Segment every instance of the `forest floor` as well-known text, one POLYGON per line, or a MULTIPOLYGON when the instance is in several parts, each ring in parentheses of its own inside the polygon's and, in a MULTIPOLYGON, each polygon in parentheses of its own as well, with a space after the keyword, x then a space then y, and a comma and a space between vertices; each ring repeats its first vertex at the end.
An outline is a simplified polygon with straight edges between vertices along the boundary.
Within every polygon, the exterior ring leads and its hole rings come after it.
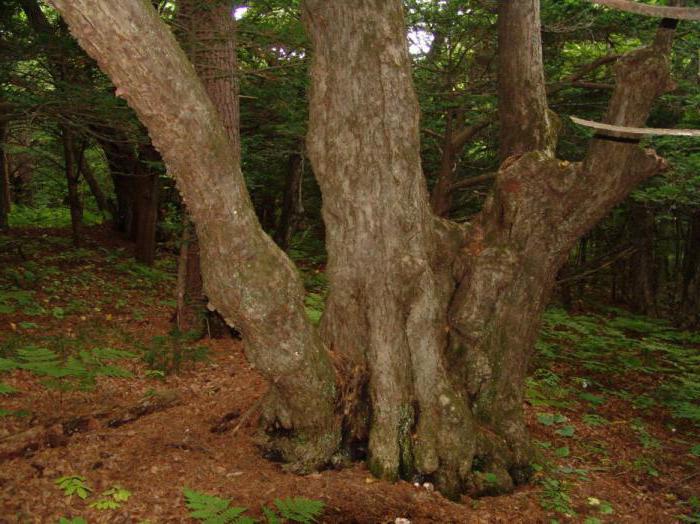
MULTIPOLYGON (((80 522, 190 522, 182 488, 230 500, 256 518, 279 497, 305 497, 326 503, 320 522, 394 523, 400 516, 414 523, 527 522, 700 522, 700 333, 674 331, 669 325, 607 307, 573 316, 554 308, 547 313, 527 394, 527 420, 539 451, 533 482, 508 495, 450 502, 427 488, 403 481, 393 484, 373 479, 363 464, 301 477, 262 457, 255 444, 256 402, 265 391, 264 381, 246 361, 240 340, 193 340, 172 333, 175 257, 166 255, 151 269, 130 261, 129 246, 104 227, 90 228, 84 248, 73 248, 66 230, 22 229, 0 237, 0 515, 0 522, 80 522)), ((310 315, 318 317, 318 289, 309 299, 310 315)), ((311 287, 318 285, 319 275, 311 271, 311 287)))

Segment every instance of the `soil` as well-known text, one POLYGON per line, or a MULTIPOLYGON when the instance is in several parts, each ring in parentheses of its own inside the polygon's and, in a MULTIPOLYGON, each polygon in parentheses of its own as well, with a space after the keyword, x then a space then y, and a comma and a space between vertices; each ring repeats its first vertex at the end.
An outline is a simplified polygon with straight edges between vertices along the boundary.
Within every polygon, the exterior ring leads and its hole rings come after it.
MULTIPOLYGON (((451 502, 432 490, 403 481, 392 484, 374 479, 361 462, 349 468, 299 476, 285 471, 284 466, 264 458, 255 444, 257 402, 267 385, 245 359, 241 340, 204 340, 196 344, 207 348, 208 362, 185 362, 179 372, 157 377, 141 359, 119 362, 134 374, 133 378, 100 377, 93 390, 64 391, 47 389, 38 378, 26 371, 13 371, 0 378, 21 392, 2 398, 2 409, 29 411, 26 417, 0 417, 0 456, 17 436, 33 428, 43 434, 29 448, 10 453, 0 460, 0 522, 58 522, 59 517, 82 516, 88 522, 191 522, 181 490, 185 487, 232 500, 235 505, 247 507, 251 515, 261 517, 261 505, 272 505, 274 498, 302 496, 323 501, 327 506, 320 521, 330 523, 393 523, 402 517, 414 523, 485 523, 582 522, 592 516, 603 522, 675 523, 689 509, 680 502, 700 493, 699 459, 688 455, 682 428, 669 428, 662 412, 645 419, 649 433, 664 444, 656 452, 657 477, 631 466, 641 452, 639 438, 628 428, 633 415, 625 402, 612 400, 599 412, 612 423, 594 427, 581 423, 582 412, 568 413, 576 439, 556 435, 555 428, 538 424, 534 407, 526 406, 530 428, 535 439, 552 443, 551 449, 543 448, 543 463, 549 461, 571 473, 568 494, 577 516, 557 514, 542 508, 544 471, 536 474, 533 481, 508 495, 451 502), (98 510, 88 506, 98 494, 116 484, 129 490, 132 496, 117 510, 98 510), (64 475, 83 475, 94 495, 83 501, 78 496, 66 497, 54 481, 64 475), (597 510, 596 500, 610 501, 615 514, 606 515, 597 510), (556 457, 552 450, 564 446, 571 447, 568 457, 556 457), (137 409, 147 398, 157 406, 150 412, 137 409)), ((40 324, 40 332, 30 336, 80 340, 87 333, 96 333, 94 341, 127 350, 169 333, 171 327, 173 281, 165 281, 153 286, 133 286, 132 275, 115 276, 109 257, 119 248, 119 261, 129 260, 130 246, 104 226, 89 229, 85 257, 57 263, 61 279, 89 274, 100 278, 88 278, 65 294, 88 301, 84 310, 62 317, 24 315, 21 311, 0 316, 0 344, 20 335, 22 322, 40 324), (122 306, 106 292, 104 281, 114 282, 121 291, 122 306)), ((42 263, 47 257, 71 248, 52 249, 41 240, 49 237, 68 238, 68 231, 24 230, 12 233, 14 240, 28 247, 23 254, 12 248, 0 252, 0 270, 27 258, 42 263)), ((50 306, 68 303, 69 299, 46 291, 44 284, 35 289, 37 300, 50 306)), ((563 368, 558 371, 575 377, 576 369, 563 368)))

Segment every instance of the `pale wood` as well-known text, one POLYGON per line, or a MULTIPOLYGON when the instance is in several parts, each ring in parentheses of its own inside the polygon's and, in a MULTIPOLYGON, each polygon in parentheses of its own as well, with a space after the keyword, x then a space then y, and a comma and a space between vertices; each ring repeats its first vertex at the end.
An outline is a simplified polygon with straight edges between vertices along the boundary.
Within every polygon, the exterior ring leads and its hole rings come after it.
POLYGON ((617 126, 579 118, 571 115, 571 120, 575 123, 583 126, 599 130, 626 134, 624 135, 645 136, 672 136, 695 137, 700 137, 700 129, 679 129, 657 128, 617 126))
POLYGON ((636 14, 654 17, 675 19, 680 20, 700 20, 700 8, 673 7, 644 4, 631 0, 589 0, 595 4, 604 5, 622 11, 636 14))

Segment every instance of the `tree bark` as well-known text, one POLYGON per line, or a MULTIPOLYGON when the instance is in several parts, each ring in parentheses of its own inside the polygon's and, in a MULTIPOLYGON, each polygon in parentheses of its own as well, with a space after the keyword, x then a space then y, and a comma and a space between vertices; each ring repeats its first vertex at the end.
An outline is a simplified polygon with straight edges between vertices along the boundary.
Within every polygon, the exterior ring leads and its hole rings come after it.
MULTIPOLYGON (((240 157, 239 114, 239 89, 237 71, 236 42, 236 27, 229 1, 202 2, 198 0, 181 0, 178 4, 176 23, 179 39, 216 109, 235 154, 240 157)), ((204 294, 201 274, 200 253, 196 232, 191 230, 189 240, 185 245, 188 255, 179 259, 186 262, 184 300, 183 309, 176 313, 188 331, 203 333, 206 326, 208 333, 221 337, 228 331, 219 315, 206 309, 207 298, 204 294)), ((190 223, 189 217, 185 216, 183 222, 190 223)))
POLYGON ((0 231, 9 228, 9 215, 11 208, 11 200, 9 176, 9 172, 6 160, 5 149, 5 142, 7 127, 7 120, 0 118, 0 231))
POLYGON ((303 164, 303 154, 294 152, 290 155, 289 159, 281 212, 277 226, 275 229, 275 241, 282 250, 288 251, 292 237, 304 211, 302 200, 303 164))
POLYGON ((448 256, 441 252, 441 237, 429 207, 428 194, 420 164, 418 104, 412 85, 401 1, 374 2, 367 0, 352 2, 315 0, 304 2, 304 18, 314 47, 308 142, 308 152, 323 194, 323 216, 326 226, 327 272, 331 286, 321 324, 322 333, 344 368, 344 404, 348 440, 368 439, 369 463, 372 473, 385 478, 409 477, 416 472, 432 476, 444 492, 456 496, 470 470, 476 435, 464 391, 454 385, 443 353, 447 342, 447 310, 453 286, 448 256))
POLYGON ((681 301, 681 317, 679 320, 679 324, 687 328, 697 328, 700 324, 700 212, 696 211, 690 216, 688 231, 685 246, 685 252, 683 259, 681 286, 681 291, 680 295, 681 301))
POLYGON ((105 218, 114 217, 116 211, 107 198, 99 184, 86 158, 83 157, 80 167, 80 172, 88 185, 100 211, 105 218))
POLYGON ((137 165, 137 170, 134 174, 133 187, 135 199, 134 214, 134 221, 135 259, 143 264, 152 265, 155 260, 156 248, 156 235, 159 200, 159 174, 152 164, 159 159, 158 153, 150 146, 140 146, 139 151, 139 161, 137 165))
POLYGON ((339 429, 334 413, 335 393, 334 374, 327 352, 306 316, 303 303, 304 291, 298 274, 292 263, 263 232, 257 220, 241 173, 239 156, 231 144, 219 117, 194 69, 150 4, 137 0, 125 0, 117 3, 107 0, 52 0, 80 43, 111 78, 119 96, 125 97, 149 131, 155 147, 160 151, 170 172, 175 178, 195 224, 200 245, 205 290, 211 303, 244 336, 246 355, 271 384, 261 419, 264 428, 268 429, 268 444, 299 469, 306 470, 324 464, 338 447, 339 429))
POLYGON ((498 52, 499 82, 498 86, 500 130, 499 139, 499 153, 502 161, 511 156, 518 156, 530 151, 542 151, 553 157, 556 144, 556 130, 558 123, 554 114, 550 112, 547 106, 540 30, 540 0, 501 0, 498 15, 498 52))
POLYGON ((67 184, 68 200, 70 211, 73 244, 78 247, 81 243, 82 235, 82 222, 83 210, 79 192, 79 172, 78 167, 79 161, 76 160, 76 151, 72 132, 63 125, 61 132, 64 156, 64 167, 67 184))

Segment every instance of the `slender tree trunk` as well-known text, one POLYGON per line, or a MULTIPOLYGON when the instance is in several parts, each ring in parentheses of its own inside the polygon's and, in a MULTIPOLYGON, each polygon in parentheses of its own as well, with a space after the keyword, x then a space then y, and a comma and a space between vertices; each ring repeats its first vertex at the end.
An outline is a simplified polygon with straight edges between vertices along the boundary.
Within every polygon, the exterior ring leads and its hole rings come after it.
POLYGON ((431 206, 434 213, 438 216, 447 217, 452 206, 452 189, 455 179, 455 174, 457 159, 457 152, 453 142, 453 113, 449 111, 446 117, 446 126, 443 137, 441 160, 436 182, 431 195, 431 206))
POLYGON ((631 300, 629 305, 634 312, 646 315, 656 315, 656 290, 655 275, 657 275, 654 250, 655 230, 654 214, 642 204, 632 203, 631 217, 638 250, 634 260, 630 261, 631 300))
POLYGON ((159 200, 159 174, 153 167, 151 163, 159 159, 157 152, 150 146, 142 146, 139 150, 139 161, 137 171, 134 175, 135 213, 134 227, 135 255, 136 260, 147 265, 152 265, 155 259, 156 245, 156 235, 159 200))
POLYGON ((83 157, 83 159, 80 165, 80 172, 88 185, 100 211, 104 217, 114 217, 116 212, 114 208, 111 204, 102 190, 86 158, 83 157))
POLYGON ((73 242, 75 246, 79 246, 82 239, 82 221, 83 209, 79 194, 79 172, 78 168, 79 160, 76 160, 76 152, 72 132, 64 126, 61 131, 64 155, 64 167, 67 184, 68 200, 70 210, 72 234, 73 242))
POLYGON ((305 314, 303 285, 293 264, 262 230, 257 220, 242 176, 238 151, 233 147, 201 81, 170 33, 151 6, 139 0, 52 0, 82 46, 100 65, 111 78, 120 96, 124 96, 147 128, 169 171, 176 179, 195 224, 200 245, 204 285, 211 304, 244 336, 246 355, 271 385, 260 417, 268 444, 300 471, 324 465, 338 447, 339 427, 334 412, 336 396, 335 377, 327 352, 305 314))
POLYGON ((11 200, 9 176, 9 170, 6 160, 5 147, 5 143, 7 127, 7 121, 0 116, 0 231, 9 228, 9 222, 8 218, 11 210, 11 200))
POLYGON ((700 212, 696 211, 691 216, 686 240, 685 253, 683 259, 681 289, 681 318, 679 323, 685 327, 696 328, 700 325, 700 212))
POLYGON ((292 237, 303 214, 304 210, 302 200, 303 164, 303 157, 301 153, 292 153, 289 158, 287 174, 281 212, 278 224, 275 230, 275 240, 279 247, 285 251, 289 248, 292 237))

